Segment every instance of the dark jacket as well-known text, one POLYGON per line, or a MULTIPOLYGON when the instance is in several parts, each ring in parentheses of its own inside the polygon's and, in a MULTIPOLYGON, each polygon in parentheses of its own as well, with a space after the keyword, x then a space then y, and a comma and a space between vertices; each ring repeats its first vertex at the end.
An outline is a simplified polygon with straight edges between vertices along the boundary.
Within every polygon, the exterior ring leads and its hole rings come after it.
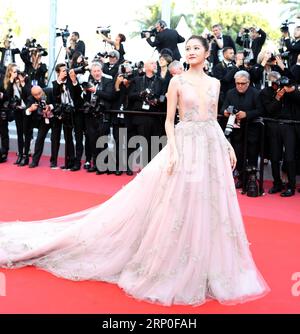
MULTIPOLYGON (((257 57, 261 50, 266 40, 266 34, 261 28, 258 32, 260 35, 260 37, 258 37, 252 41, 251 49, 252 49, 253 54, 253 58, 256 62, 257 61, 257 57)), ((237 36, 236 42, 238 45, 243 46, 243 40, 242 36, 237 36)))
POLYGON ((251 121, 258 117, 262 116, 263 109, 262 108, 261 102, 259 98, 259 91, 253 87, 249 87, 247 91, 243 94, 239 93, 236 88, 229 90, 226 95, 225 100, 221 109, 221 113, 224 114, 224 110, 230 105, 237 109, 241 111, 245 111, 247 115, 246 119, 243 119, 242 122, 245 122, 245 120, 251 121))
POLYGON ((297 41, 291 41, 291 39, 285 39, 284 42, 287 49, 288 52, 289 50, 289 65, 290 67, 296 64, 297 62, 297 58, 300 53, 300 39, 297 41))
MULTIPOLYGON (((214 66, 218 64, 219 62, 218 55, 218 51, 221 50, 218 46, 216 42, 213 42, 211 45, 211 54, 213 65, 214 66)), ((236 49, 235 44, 231 37, 227 35, 223 35, 223 48, 228 47, 232 47, 235 53, 236 53, 236 49)))
POLYGON ((156 35, 154 40, 153 42, 150 38, 146 39, 150 46, 155 47, 156 47, 159 53, 163 49, 167 48, 171 50, 173 54, 173 60, 180 60, 181 56, 177 45, 178 43, 182 43, 186 40, 181 36, 180 36, 176 30, 170 29, 167 28, 160 32, 156 35))
MULTIPOLYGON (((3 69, 4 67, 4 61, 5 53, 7 49, 2 47, 0 49, 1 55, 0 68, 3 69)), ((11 49, 12 58, 12 62, 15 63, 15 56, 16 54, 20 54, 20 50, 17 48, 13 49, 11 49)))

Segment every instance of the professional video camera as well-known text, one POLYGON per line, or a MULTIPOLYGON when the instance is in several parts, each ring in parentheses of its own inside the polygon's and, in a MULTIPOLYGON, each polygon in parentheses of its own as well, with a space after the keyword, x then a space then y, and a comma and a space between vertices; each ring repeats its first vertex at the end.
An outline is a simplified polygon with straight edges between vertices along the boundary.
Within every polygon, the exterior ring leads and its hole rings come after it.
POLYGON ((294 24, 296 22, 290 22, 287 20, 286 20, 281 24, 280 31, 284 33, 289 32, 289 26, 290 24, 294 24))
POLYGON ((61 28, 56 28, 57 32, 56 33, 56 37, 62 37, 63 45, 65 47, 67 47, 67 40, 70 35, 70 33, 68 29, 68 25, 65 26, 67 27, 63 29, 61 28))
POLYGON ((227 108, 227 110, 230 114, 226 127, 224 132, 227 137, 232 133, 236 119, 236 115, 239 111, 234 106, 230 105, 227 108))
POLYGON ((98 34, 102 34, 107 37, 108 37, 108 36, 111 32, 110 26, 102 27, 104 26, 99 26, 98 28, 97 26, 96 33, 98 34))
POLYGON ((146 33, 150 33, 150 37, 154 37, 156 36, 158 32, 157 32, 156 28, 153 28, 149 30, 143 30, 141 33, 141 38, 146 38, 146 33))

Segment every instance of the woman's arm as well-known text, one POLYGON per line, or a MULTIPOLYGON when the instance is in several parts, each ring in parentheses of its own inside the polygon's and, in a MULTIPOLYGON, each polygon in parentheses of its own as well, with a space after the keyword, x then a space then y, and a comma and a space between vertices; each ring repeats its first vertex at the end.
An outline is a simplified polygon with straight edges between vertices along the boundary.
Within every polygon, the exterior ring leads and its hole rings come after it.
POLYGON ((165 124, 165 128, 168 140, 169 150, 170 155, 167 172, 170 176, 174 169, 176 163, 178 159, 178 154, 176 146, 175 135, 174 124, 176 111, 178 103, 178 78, 175 77, 171 79, 167 95, 168 95, 167 106, 167 114, 165 124))

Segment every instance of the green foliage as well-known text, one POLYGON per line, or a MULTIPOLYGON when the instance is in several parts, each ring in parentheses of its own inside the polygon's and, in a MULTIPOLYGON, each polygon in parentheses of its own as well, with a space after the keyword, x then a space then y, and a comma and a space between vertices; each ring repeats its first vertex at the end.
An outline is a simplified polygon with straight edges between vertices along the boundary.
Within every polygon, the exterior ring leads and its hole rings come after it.
POLYGON ((194 33, 201 34, 205 27, 210 30, 213 24, 219 23, 222 25, 224 33, 230 35, 234 38, 242 27, 248 28, 253 26, 258 27, 264 30, 267 34, 268 38, 274 40, 278 40, 281 34, 279 28, 275 28, 271 27, 268 21, 255 14, 247 12, 238 12, 234 10, 230 9, 221 8, 216 10, 206 11, 202 11, 196 14, 196 24, 194 28, 194 33))
POLYGON ((17 36, 19 36, 21 32, 21 28, 16 18, 15 13, 11 8, 7 8, 1 16, 0 23, 1 27, 0 36, 0 41, 2 42, 5 38, 8 33, 8 29, 12 29, 12 35, 17 36))

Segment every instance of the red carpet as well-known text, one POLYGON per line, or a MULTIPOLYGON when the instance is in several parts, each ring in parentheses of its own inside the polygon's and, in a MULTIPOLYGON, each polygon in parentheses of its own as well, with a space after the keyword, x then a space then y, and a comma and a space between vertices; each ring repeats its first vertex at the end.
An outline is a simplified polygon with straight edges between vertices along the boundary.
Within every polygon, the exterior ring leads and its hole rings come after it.
MULTIPOLYGON (((300 297, 292 297, 292 275, 300 270, 299 252, 300 238, 300 226, 299 211, 300 194, 292 198, 282 199, 277 195, 253 199, 243 196, 239 196, 240 202, 253 255, 259 269, 270 286, 272 291, 264 298, 244 304, 235 306, 224 306, 213 301, 199 307, 188 307, 184 306, 164 307, 137 301, 127 296, 121 289, 114 285, 98 282, 74 282, 57 278, 46 272, 30 267, 17 270, 0 270, 5 275, 6 283, 6 297, 0 297, 0 314, 17 313, 170 313, 195 313, 199 314, 214 313, 300 313, 300 297)), ((121 177, 89 174, 84 171, 73 173, 60 170, 50 170, 47 159, 43 159, 37 169, 21 168, 12 165, 15 156, 10 156, 9 162, 0 166, 0 221, 25 220, 33 220, 54 217, 73 212, 93 206, 104 201, 112 195, 132 178, 125 175, 121 177)))

